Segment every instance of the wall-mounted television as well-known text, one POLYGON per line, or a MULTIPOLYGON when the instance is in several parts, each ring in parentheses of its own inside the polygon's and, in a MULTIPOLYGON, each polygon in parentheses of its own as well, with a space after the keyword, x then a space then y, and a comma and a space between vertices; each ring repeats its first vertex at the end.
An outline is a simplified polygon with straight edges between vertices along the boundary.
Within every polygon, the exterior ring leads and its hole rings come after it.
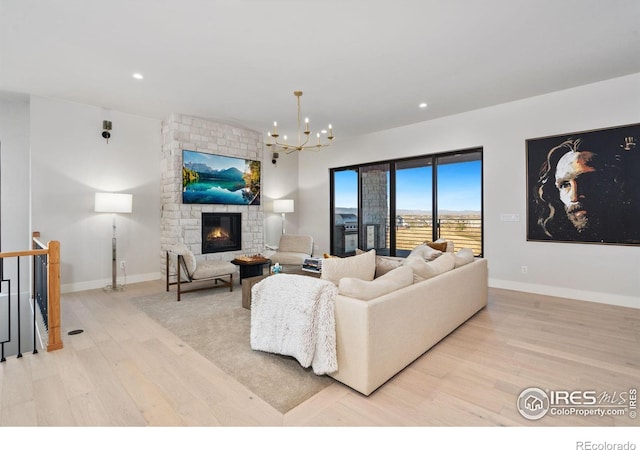
POLYGON ((183 150, 183 164, 182 201, 186 204, 217 204, 260 205, 261 162, 247 159, 187 150, 183 150))

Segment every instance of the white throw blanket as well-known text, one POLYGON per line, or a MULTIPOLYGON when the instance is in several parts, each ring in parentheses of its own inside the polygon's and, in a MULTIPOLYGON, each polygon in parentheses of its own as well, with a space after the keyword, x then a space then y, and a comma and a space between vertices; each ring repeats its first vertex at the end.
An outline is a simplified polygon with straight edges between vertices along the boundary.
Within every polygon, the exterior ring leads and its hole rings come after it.
POLYGON ((270 276, 253 286, 252 291, 251 316, 251 349, 294 357, 305 368, 312 366, 314 374, 321 375, 337 371, 335 316, 335 298, 338 288, 331 282, 303 275, 279 274, 270 276))

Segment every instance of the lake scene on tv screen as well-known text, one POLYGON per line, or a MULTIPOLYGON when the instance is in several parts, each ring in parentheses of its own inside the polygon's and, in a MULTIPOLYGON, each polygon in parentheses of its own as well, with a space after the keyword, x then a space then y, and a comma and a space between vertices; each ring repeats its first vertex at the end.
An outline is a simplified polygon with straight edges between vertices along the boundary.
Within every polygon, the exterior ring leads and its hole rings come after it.
POLYGON ((185 150, 183 150, 183 165, 182 169, 183 177, 183 204, 219 204, 260 205, 260 162, 252 160, 185 150))

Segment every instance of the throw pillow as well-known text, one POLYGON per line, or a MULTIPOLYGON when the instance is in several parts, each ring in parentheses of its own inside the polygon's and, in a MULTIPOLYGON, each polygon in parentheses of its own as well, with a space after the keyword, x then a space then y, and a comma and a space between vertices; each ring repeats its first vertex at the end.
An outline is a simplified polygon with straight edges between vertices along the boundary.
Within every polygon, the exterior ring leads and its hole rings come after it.
POLYGON ((475 258, 473 252, 472 248, 463 248, 454 253, 455 263, 456 268, 473 262, 475 258))
POLYGON ((455 258, 453 253, 446 252, 433 261, 426 261, 419 257, 408 257, 405 265, 409 266, 413 269, 414 277, 414 282, 420 282, 436 276, 447 271, 452 270, 455 266, 455 258))
POLYGON ((436 250, 425 244, 420 244, 413 249, 410 253, 407 258, 412 257, 416 257, 416 256, 420 257, 426 261, 432 261, 439 257, 444 252, 436 250))
POLYGON ((454 244, 455 243, 451 240, 447 240, 442 238, 439 239, 433 242, 435 242, 436 243, 446 243, 447 245, 446 251, 449 252, 453 252, 455 247, 454 244))
POLYGON ((376 256, 376 264, 375 277, 377 278, 382 276, 398 267, 402 266, 405 259, 400 257, 380 256, 376 256))
MULTIPOLYGON (((396 257, 376 255, 376 263, 375 278, 379 277, 392 270, 402 265, 405 259, 406 258, 400 257, 396 257)), ((355 253, 358 255, 366 253, 366 252, 356 247, 355 253)))
POLYGON ((342 258, 328 258, 323 260, 321 278, 332 282, 337 286, 341 278, 348 277, 356 278, 369 281, 374 279, 376 257, 375 250, 371 250, 363 254, 342 258))
POLYGON ((377 278, 371 281, 366 281, 355 278, 341 278, 338 288, 339 294, 346 296, 363 300, 370 300, 398 290, 410 285, 413 283, 413 271, 411 267, 405 266, 396 268, 377 278))
POLYGON ((447 242, 435 242, 425 241, 424 244, 425 244, 431 248, 442 252, 446 252, 447 250, 447 242))

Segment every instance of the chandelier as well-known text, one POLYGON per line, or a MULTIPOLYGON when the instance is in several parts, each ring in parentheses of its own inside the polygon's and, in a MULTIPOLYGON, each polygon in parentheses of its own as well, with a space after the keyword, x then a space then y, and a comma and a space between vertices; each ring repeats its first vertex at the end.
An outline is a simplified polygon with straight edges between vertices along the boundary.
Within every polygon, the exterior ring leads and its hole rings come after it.
POLYGON ((321 142, 321 133, 316 133, 317 142, 309 142, 312 133, 309 124, 309 118, 305 118, 305 127, 304 132, 301 128, 300 96, 304 95, 302 91, 294 91, 294 95, 297 99, 297 130, 298 138, 297 143, 292 143, 287 141, 287 137, 285 134, 280 142, 277 126, 277 122, 274 122, 272 131, 268 133, 268 138, 267 147, 274 147, 273 152, 281 150, 287 153, 309 149, 317 149, 330 146, 334 138, 331 124, 328 125, 328 130, 322 130, 322 134, 327 133, 326 142, 321 142), (304 133, 304 138, 302 137, 304 133))

